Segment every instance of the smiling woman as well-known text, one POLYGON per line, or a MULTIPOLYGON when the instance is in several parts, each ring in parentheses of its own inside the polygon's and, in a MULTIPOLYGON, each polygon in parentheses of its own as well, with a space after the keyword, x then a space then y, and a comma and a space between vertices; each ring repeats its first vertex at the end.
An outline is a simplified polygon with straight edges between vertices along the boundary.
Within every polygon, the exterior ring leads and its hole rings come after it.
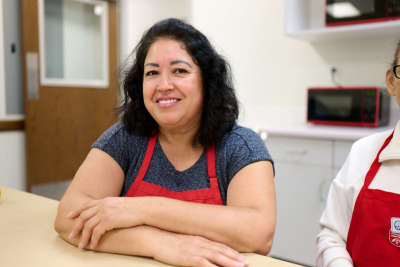
POLYGON ((272 160, 261 138, 249 129, 236 125, 238 106, 230 78, 229 66, 221 56, 217 54, 205 36, 190 25, 176 19, 167 19, 154 25, 145 33, 137 47, 133 66, 129 69, 124 82, 125 99, 121 108, 122 120, 106 131, 93 145, 60 203, 55 225, 57 232, 67 241, 82 248, 108 252, 152 257, 166 263, 183 266, 247 266, 246 259, 238 252, 253 252, 267 254, 271 247, 275 225, 275 197, 272 160))

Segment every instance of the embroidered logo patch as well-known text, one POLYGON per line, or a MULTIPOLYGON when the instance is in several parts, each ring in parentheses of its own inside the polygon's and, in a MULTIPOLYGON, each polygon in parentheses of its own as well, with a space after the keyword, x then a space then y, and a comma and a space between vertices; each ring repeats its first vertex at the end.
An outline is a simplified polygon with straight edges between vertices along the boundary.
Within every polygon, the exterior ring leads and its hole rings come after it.
POLYGON ((389 239, 390 243, 398 247, 400 247, 400 218, 398 217, 392 217, 391 220, 391 228, 389 232, 389 239))

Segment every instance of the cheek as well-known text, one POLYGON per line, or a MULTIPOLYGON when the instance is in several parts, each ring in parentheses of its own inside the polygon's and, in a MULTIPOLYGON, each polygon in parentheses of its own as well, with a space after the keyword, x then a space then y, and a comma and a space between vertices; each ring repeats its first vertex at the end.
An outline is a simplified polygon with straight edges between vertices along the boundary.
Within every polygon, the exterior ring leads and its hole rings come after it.
POLYGON ((152 87, 150 82, 144 82, 143 85, 143 93, 142 91, 143 95, 144 101, 149 100, 152 96, 153 92, 152 87))

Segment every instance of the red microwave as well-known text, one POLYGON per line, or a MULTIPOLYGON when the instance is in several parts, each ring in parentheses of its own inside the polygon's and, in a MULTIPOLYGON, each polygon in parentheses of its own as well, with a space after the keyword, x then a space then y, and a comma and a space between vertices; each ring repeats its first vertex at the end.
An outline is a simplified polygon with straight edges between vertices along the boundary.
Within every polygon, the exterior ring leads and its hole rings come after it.
POLYGON ((352 126, 375 127, 386 125, 389 121, 390 101, 390 96, 385 90, 378 87, 310 87, 307 93, 307 121, 316 124, 352 126))
POLYGON ((353 24, 377 22, 400 19, 400 0, 326 0, 325 13, 326 26, 337 26, 353 24))

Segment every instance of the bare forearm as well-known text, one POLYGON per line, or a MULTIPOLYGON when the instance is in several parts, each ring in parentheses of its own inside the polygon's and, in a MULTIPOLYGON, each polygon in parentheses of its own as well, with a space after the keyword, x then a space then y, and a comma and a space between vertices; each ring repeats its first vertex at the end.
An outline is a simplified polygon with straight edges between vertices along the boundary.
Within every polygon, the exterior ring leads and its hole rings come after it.
MULTIPOLYGON (((140 226, 136 227, 123 229, 116 229, 105 233, 96 248, 87 248, 97 251, 120 254, 129 255, 150 257, 154 257, 154 250, 157 249, 153 246, 159 242, 155 241, 163 234, 167 234, 166 232, 161 234, 161 230, 152 227, 144 226, 140 226)), ((59 232, 60 236, 66 241, 78 247, 80 240, 80 235, 72 239, 69 238, 69 232, 67 231, 65 232, 59 232)))
MULTIPOLYGON (((97 251, 128 255, 141 256, 150 257, 168 264, 180 266, 199 266, 199 263, 214 263, 220 266, 228 267, 233 266, 246 266, 247 262, 245 258, 236 251, 222 244, 199 237, 174 233, 148 226, 141 226, 127 228, 121 228, 108 231, 103 235, 97 246, 92 249, 97 251)), ((69 221, 63 226, 68 226, 64 229, 58 229, 61 236, 68 242, 74 245, 78 245, 82 240, 81 236, 77 236, 71 239, 69 235, 70 230, 69 221)))
MULTIPOLYGON (((149 240, 156 239, 161 234, 159 229, 157 229, 147 226, 132 227, 134 228, 117 229, 108 232, 103 235, 101 241, 95 249, 98 251, 122 254, 142 256, 153 257, 153 247, 150 246, 157 242, 149 242, 149 240)), ((55 223, 55 229, 64 240, 78 247, 81 240, 81 235, 71 238, 70 235, 75 223, 75 220, 70 219, 66 216, 72 209, 72 207, 78 206, 82 203, 91 199, 92 198, 82 195, 76 195, 73 197, 69 197, 69 201, 65 201, 60 204, 57 217, 55 223)))
POLYGON ((268 211, 263 211, 253 208, 228 206, 212 205, 193 203, 158 197, 150 197, 143 200, 147 203, 143 206, 144 224, 152 226, 169 231, 192 235, 198 235, 219 242, 223 243, 241 252, 256 252, 264 254, 268 252, 267 249, 260 249, 260 247, 269 247, 272 242, 275 220, 273 214, 268 218, 268 211))

